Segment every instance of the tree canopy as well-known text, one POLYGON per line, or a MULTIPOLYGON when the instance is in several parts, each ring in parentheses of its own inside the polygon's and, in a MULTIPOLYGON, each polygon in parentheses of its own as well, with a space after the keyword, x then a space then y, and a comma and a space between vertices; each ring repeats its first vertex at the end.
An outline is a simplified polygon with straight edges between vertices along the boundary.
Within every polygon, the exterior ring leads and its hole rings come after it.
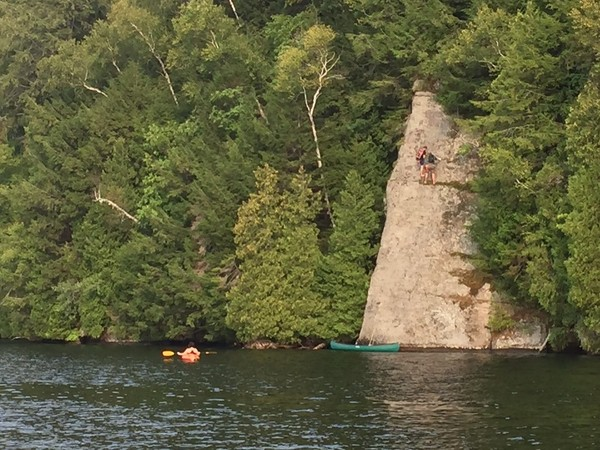
POLYGON ((384 191, 410 104, 414 80, 423 79, 458 122, 478 137, 482 170, 476 181, 479 214, 470 231, 479 247, 478 265, 494 277, 494 287, 505 296, 546 313, 552 326, 551 343, 557 350, 573 342, 593 352, 600 351, 599 260, 595 255, 599 200, 593 183, 600 168, 598 142, 599 5, 593 0, 404 0, 396 2, 378 0, 210 1, 88 0, 84 1, 0 0, 0 304, 0 338, 136 340, 185 339, 220 341, 268 339, 283 343, 357 336, 382 225, 384 191))

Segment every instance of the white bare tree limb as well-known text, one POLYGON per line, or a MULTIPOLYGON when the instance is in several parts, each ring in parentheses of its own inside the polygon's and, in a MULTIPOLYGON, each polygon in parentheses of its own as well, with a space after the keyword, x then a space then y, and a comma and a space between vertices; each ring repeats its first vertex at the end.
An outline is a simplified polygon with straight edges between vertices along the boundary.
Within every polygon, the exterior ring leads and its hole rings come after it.
POLYGON ((500 66, 494 62, 490 61, 486 59, 482 59, 484 60, 478 61, 488 66, 493 72, 497 72, 500 70, 500 66))
POLYGON ((229 3, 235 16, 238 23, 240 22, 240 18, 237 13, 233 0, 229 0, 229 3))
POLYGON ((3 301, 7 299, 10 295, 12 291, 12 288, 10 288, 6 294, 3 299, 3 301))
POLYGON ((496 50, 500 57, 505 58, 505 55, 503 54, 501 50, 499 41, 496 38, 495 40, 495 46, 496 50))
POLYGON ((211 30, 210 29, 211 39, 211 45, 218 49, 219 47, 219 46, 215 33, 211 30))
POLYGON ((86 74, 82 84, 84 88, 93 92, 99 93, 100 94, 107 98, 108 98, 108 95, 106 93, 99 89, 95 87, 91 86, 86 83, 87 81, 88 73, 86 70, 86 74))
POLYGON ((176 105, 179 105, 179 103, 171 81, 170 76, 166 68, 166 66, 162 58, 156 50, 156 46, 151 36, 150 37, 146 36, 138 26, 132 22, 130 22, 131 25, 144 41, 148 47, 150 51, 159 64, 160 65, 162 74, 166 81, 173 99, 176 105))
POLYGON ((318 135, 314 117, 318 99, 322 93, 323 88, 328 81, 332 79, 338 79, 342 77, 339 75, 331 75, 330 73, 339 60, 339 56, 334 55, 329 55, 328 52, 321 52, 319 63, 319 72, 317 82, 317 86, 310 102, 307 91, 304 85, 302 86, 307 113, 311 124, 311 128, 315 145, 315 149, 317 157, 317 164, 320 169, 322 166, 322 159, 318 141, 318 135))
POLYGON ((304 85, 302 88, 304 97, 305 105, 307 109, 308 117, 311 124, 311 127, 317 160, 317 164, 318 168, 322 168, 322 159, 320 149, 319 147, 318 134, 314 117, 314 113, 317 101, 319 97, 321 92, 322 86, 318 86, 313 95, 311 103, 309 103, 308 94, 304 85))
POLYGON ((543 351, 546 347, 550 338, 550 332, 548 332, 546 337, 544 341, 538 349, 538 351, 539 353, 543 351))
POLYGON ((94 201, 99 203, 108 204, 112 208, 118 211, 122 215, 136 223, 140 222, 138 219, 129 213, 117 204, 111 200, 101 197, 99 190, 94 190, 94 201))
POLYGON ((258 98, 255 98, 261 118, 268 124, 269 122, 265 112, 258 98))
POLYGON ((107 46, 109 51, 111 55, 111 63, 115 68, 120 75, 121 71, 121 70, 116 61, 115 54, 116 53, 112 46, 111 47, 110 42, 108 42, 107 46))
POLYGON ((113 59, 111 62, 112 64, 116 69, 118 73, 121 73, 121 69, 120 68, 117 64, 115 60, 113 59))
MULTIPOLYGON (((330 219, 332 227, 335 228, 335 223, 332 210, 331 203, 329 198, 327 189, 324 186, 323 190, 324 194, 324 198, 326 206, 327 213, 330 219)), ((322 172, 321 175, 321 179, 323 180, 324 178, 322 172)))
POLYGON ((535 191, 529 186, 521 181, 517 178, 515 180, 515 184, 531 192, 535 191))
MULTIPOLYGON (((321 169, 323 164, 321 151, 319 146, 318 133, 315 120, 315 112, 318 100, 324 87, 329 80, 342 78, 341 76, 330 73, 340 59, 334 54, 330 54, 326 51, 321 51, 319 61, 319 71, 317 81, 317 85, 310 101, 308 92, 304 83, 302 83, 303 95, 308 117, 311 125, 311 129, 315 146, 315 150, 318 168, 321 169)), ((324 197, 328 215, 334 228, 335 224, 331 206, 327 190, 323 187, 324 197)), ((321 177, 323 180, 323 175, 321 172, 321 177)))
POLYGON ((90 86, 84 81, 82 84, 83 87, 88 90, 95 92, 104 96, 104 97, 108 97, 108 95, 104 92, 97 88, 90 86))

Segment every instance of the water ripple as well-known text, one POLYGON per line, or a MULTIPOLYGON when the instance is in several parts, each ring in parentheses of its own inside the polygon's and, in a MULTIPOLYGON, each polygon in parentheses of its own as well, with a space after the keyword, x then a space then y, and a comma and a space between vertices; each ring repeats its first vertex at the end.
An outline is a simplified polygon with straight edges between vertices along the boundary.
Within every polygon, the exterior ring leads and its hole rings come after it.
POLYGON ((591 358, 572 359, 519 354, 493 355, 487 353, 365 354, 337 352, 263 351, 220 351, 197 364, 165 363, 154 346, 76 346, 20 344, 1 344, 0 361, 0 448, 23 450, 52 449, 275 449, 415 449, 594 448, 598 441, 599 360, 591 358))

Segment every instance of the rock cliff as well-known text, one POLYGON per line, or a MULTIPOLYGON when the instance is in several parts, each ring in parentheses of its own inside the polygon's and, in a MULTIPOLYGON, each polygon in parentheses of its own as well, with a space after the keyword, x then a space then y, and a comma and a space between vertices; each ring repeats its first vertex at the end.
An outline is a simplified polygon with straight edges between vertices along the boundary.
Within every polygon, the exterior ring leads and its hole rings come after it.
POLYGON ((478 167, 474 146, 468 139, 454 130, 452 123, 430 92, 416 92, 396 164, 387 185, 386 200, 386 220, 376 266, 371 280, 359 343, 399 342, 403 348, 451 348, 472 349, 495 348, 535 348, 542 344, 545 333, 541 323, 525 321, 523 326, 501 335, 492 334, 487 326, 492 306, 492 294, 490 286, 470 262, 469 257, 477 251, 468 234, 468 225, 473 215, 474 194, 469 191, 468 186, 478 167), (435 186, 420 184, 415 152, 423 144, 442 160, 437 167, 438 181, 435 186))

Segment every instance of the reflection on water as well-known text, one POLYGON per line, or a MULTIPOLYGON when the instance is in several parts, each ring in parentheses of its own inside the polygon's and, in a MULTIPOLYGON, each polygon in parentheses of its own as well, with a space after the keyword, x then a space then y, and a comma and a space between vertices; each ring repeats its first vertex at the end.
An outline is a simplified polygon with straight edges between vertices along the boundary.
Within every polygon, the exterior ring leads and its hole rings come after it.
POLYGON ((542 356, 535 354, 447 353, 416 353, 376 354, 326 351, 257 351, 227 350, 204 356, 196 365, 162 360, 159 348, 148 346, 81 346, 5 343, 0 344, 0 449, 201 449, 499 449, 510 448, 583 449, 599 447, 598 427, 600 396, 599 359, 588 357, 542 356))

